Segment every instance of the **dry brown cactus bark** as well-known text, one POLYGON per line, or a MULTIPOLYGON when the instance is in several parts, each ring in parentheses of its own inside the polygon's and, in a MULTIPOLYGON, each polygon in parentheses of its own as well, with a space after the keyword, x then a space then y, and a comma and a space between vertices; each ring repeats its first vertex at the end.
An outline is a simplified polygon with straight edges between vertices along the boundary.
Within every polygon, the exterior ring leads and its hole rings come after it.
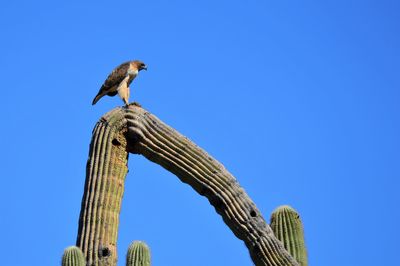
POLYGON ((299 265, 288 253, 269 227, 256 206, 240 186, 235 178, 217 161, 188 139, 144 109, 134 104, 126 108, 117 108, 104 115, 97 124, 93 132, 88 161, 85 188, 79 222, 77 244, 83 251, 89 266, 116 265, 117 257, 116 245, 119 221, 119 216, 124 188, 124 182, 127 172, 127 165, 128 153, 140 154, 175 174, 181 181, 188 184, 201 195, 206 197, 236 236, 245 242, 255 265, 285 266, 286 265, 299 265))

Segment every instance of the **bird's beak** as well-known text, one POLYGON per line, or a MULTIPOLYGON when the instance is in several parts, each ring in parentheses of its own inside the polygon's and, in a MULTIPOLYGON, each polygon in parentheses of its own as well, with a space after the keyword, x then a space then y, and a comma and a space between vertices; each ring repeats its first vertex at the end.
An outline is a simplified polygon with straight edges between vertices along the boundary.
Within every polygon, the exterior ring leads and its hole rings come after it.
POLYGON ((142 67, 142 69, 147 71, 147 65, 146 65, 142 67))

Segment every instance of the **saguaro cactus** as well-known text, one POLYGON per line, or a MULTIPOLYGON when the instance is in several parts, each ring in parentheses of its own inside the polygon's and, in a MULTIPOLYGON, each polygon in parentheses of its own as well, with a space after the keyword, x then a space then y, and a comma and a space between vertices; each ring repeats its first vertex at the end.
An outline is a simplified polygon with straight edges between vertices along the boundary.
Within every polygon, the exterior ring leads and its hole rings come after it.
POLYGON ((82 252, 79 248, 75 246, 72 246, 65 249, 64 252, 62 259, 62 266, 85 266, 85 261, 84 256, 82 252))
POLYGON ((236 236, 245 242, 253 261, 257 265, 281 266, 298 265, 275 236, 255 205, 240 186, 235 178, 218 162, 188 139, 139 106, 131 105, 127 108, 117 108, 104 115, 97 124, 93 133, 87 169, 87 175, 79 225, 77 245, 81 247, 87 259, 88 266, 107 265, 116 265, 116 240, 119 221, 118 220, 125 176, 127 171, 127 163, 128 152, 142 155, 173 173, 183 182, 188 184, 201 195, 206 197, 236 236))
POLYGON ((79 224, 77 244, 85 254, 88 266, 101 265, 116 265, 117 259, 116 243, 117 239, 119 220, 119 216, 124 188, 124 181, 128 170, 127 166, 128 154, 126 150, 126 139, 124 135, 126 131, 126 124, 124 124, 124 117, 119 112, 107 119, 103 118, 97 123, 93 133, 89 154, 86 171, 85 191, 83 196, 79 224))
POLYGON ((287 205, 278 207, 272 214, 271 217, 271 227, 276 237, 281 240, 285 247, 289 252, 297 261, 302 266, 308 266, 307 257, 307 253, 305 245, 303 227, 299 214, 291 207, 287 205))
POLYGON ((146 243, 139 241, 134 241, 129 247, 126 258, 126 266, 150 266, 150 252, 149 248, 146 244, 146 243))

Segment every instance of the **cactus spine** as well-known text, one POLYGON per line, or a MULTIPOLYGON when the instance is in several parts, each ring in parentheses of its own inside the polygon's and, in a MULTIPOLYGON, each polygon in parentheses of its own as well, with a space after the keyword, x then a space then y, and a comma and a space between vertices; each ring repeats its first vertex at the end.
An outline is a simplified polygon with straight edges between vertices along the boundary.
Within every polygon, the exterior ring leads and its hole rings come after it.
POLYGON ((149 248, 144 242, 138 241, 134 241, 129 247, 126 258, 126 266, 150 266, 150 253, 149 248))
POLYGON ((72 246, 65 249, 64 252, 62 259, 62 266, 85 266, 85 261, 84 256, 82 252, 79 248, 75 246, 72 246))
POLYGON ((284 246, 295 259, 299 262, 301 266, 308 266, 307 257, 307 253, 305 245, 304 236, 303 226, 298 213, 290 206, 285 205, 279 207, 272 213, 271 218, 271 223, 270 225, 275 235, 284 245, 284 246))

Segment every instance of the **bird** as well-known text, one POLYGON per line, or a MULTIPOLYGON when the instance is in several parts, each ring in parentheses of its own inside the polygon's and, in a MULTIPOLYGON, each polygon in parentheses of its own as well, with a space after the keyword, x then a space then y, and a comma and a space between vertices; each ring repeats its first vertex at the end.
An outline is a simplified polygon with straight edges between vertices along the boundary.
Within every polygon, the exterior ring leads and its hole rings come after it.
POLYGON ((118 94, 127 107, 129 104, 130 89, 129 86, 133 80, 137 77, 139 71, 143 70, 147 70, 147 65, 139 60, 133 60, 122 63, 118 66, 109 74, 107 78, 102 85, 97 95, 93 100, 92 105, 95 105, 104 95, 113 96, 118 94))

